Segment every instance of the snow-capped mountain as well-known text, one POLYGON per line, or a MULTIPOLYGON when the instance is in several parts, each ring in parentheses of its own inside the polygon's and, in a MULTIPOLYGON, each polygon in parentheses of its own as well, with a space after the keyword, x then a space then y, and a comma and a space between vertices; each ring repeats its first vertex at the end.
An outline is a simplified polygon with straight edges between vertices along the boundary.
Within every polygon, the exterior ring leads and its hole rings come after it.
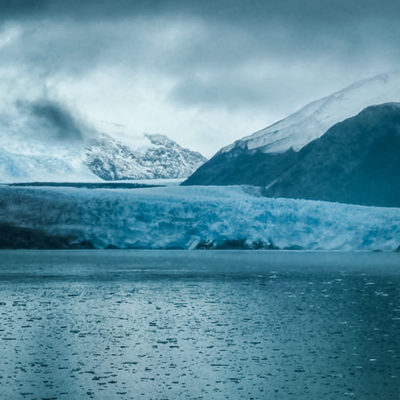
POLYGON ((182 147, 175 142, 164 135, 158 134, 146 134, 143 136, 147 139, 147 143, 139 148, 133 149, 125 144, 107 135, 102 134, 87 145, 85 162, 94 174, 105 180, 140 179, 161 179, 186 178, 207 160, 201 154, 182 147))
POLYGON ((333 125, 357 114, 366 107, 371 105, 400 101, 400 71, 375 76, 376 77, 358 82, 331 95, 309 104, 297 112, 274 124, 249 136, 243 138, 221 149, 217 154, 201 167, 187 180, 184 184, 216 184, 220 185, 237 184, 252 184, 264 186, 269 185, 297 161, 298 151, 312 141, 320 137, 333 125))
POLYGON ((173 141, 162 135, 144 135, 131 140, 132 144, 126 144, 114 138, 117 134, 108 135, 99 133, 86 122, 77 117, 64 106, 49 100, 39 100, 32 102, 20 102, 6 110, 0 110, 0 182, 43 181, 72 181, 76 182, 121 179, 186 178, 207 159, 199 154, 183 148, 173 141))
POLYGON ((265 195, 273 197, 285 197, 322 200, 378 206, 400 207, 400 103, 387 103, 380 105, 367 107, 356 116, 336 124, 319 138, 311 142, 300 150, 295 164, 280 176, 265 189, 265 195))
POLYGON ((226 153, 236 147, 251 150, 259 149, 265 153, 280 153, 292 148, 297 151, 313 140, 320 137, 334 124, 355 115, 368 106, 383 103, 400 101, 400 71, 378 75, 370 79, 363 80, 321 99, 308 104, 297 112, 274 124, 249 136, 243 138, 219 150, 226 153))

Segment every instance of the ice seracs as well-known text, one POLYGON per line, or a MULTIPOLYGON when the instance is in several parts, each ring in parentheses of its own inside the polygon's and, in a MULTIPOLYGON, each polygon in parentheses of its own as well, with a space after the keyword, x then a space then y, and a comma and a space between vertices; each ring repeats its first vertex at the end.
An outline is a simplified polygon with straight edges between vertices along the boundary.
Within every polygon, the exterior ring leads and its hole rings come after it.
POLYGON ((10 241, 10 235, 13 230, 17 236, 14 241, 20 240, 18 228, 41 231, 39 237, 42 242, 53 236, 53 243, 74 247, 92 244, 95 248, 135 248, 156 249, 179 248, 186 249, 225 248, 249 248, 325 250, 375 250, 394 251, 400 243, 400 208, 367 207, 318 201, 268 198, 258 195, 256 188, 203 186, 184 187, 172 186, 124 190, 61 188, 37 188, 0 186, 0 224, 7 227, 7 240, 10 241))

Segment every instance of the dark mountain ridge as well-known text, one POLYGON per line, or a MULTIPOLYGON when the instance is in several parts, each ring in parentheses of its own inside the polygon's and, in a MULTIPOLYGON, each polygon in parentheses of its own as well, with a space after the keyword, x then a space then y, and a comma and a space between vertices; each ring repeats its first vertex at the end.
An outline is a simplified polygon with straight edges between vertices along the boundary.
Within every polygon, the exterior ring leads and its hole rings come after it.
POLYGON ((400 207, 400 103, 387 103, 368 107, 355 116, 333 126, 321 137, 311 142, 299 151, 296 163, 286 171, 264 190, 265 195, 273 197, 285 197, 333 201, 366 205, 400 207))
POLYGON ((238 185, 242 184, 260 186, 264 186, 266 182, 270 182, 297 162, 298 154, 292 148, 282 153, 264 153, 260 150, 250 150, 241 148, 228 152, 219 152, 211 159, 196 170, 182 185, 238 185))
POLYGON ((228 152, 219 152, 210 161, 203 165, 182 184, 188 185, 199 184, 232 185, 237 183, 264 187, 263 194, 269 197, 284 197, 331 201, 364 205, 400 207, 400 103, 386 103, 367 107, 358 114, 334 125, 319 138, 312 141, 297 152, 292 149, 279 153, 264 153, 258 149, 233 149, 228 152))

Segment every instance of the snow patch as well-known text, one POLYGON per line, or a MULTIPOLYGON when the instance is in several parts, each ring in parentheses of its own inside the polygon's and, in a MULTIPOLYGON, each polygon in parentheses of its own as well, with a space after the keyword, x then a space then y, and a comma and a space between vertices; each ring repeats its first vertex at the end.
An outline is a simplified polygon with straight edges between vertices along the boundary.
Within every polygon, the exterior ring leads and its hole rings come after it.
POLYGON ((259 149, 266 153, 280 153, 288 150, 292 147, 296 152, 313 140, 319 138, 333 125, 357 114, 363 109, 371 105, 400 101, 400 71, 390 73, 383 74, 353 84, 331 95, 308 104, 297 112, 278 122, 268 127, 243 138, 221 149, 222 153, 231 151, 235 148, 240 148, 252 150, 259 149))

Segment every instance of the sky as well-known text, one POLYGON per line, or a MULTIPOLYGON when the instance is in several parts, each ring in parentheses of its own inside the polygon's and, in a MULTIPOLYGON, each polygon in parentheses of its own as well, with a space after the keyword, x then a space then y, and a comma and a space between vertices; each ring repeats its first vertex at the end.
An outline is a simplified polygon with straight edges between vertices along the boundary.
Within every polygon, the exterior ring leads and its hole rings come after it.
POLYGON ((223 146, 265 127, 297 110, 309 102, 330 94, 358 80, 398 69, 400 60, 400 2, 392 0, 279 0, 275 1, 261 0, 158 0, 68 0, 0 0, 0 116, 12 108, 14 118, 23 113, 47 120, 57 128, 54 134, 57 138, 80 138, 87 131, 111 132, 129 141, 144 133, 163 133, 183 145, 210 157, 223 146))

